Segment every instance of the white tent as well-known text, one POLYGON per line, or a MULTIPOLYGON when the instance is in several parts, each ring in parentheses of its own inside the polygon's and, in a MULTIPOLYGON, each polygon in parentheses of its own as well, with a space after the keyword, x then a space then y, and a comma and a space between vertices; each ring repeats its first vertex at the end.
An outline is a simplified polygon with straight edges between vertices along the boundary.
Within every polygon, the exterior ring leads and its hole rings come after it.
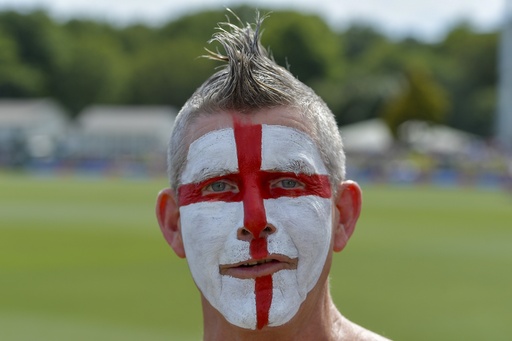
POLYGON ((391 148, 393 144, 393 137, 387 125, 380 119, 373 119, 343 126, 339 129, 344 143, 344 148, 347 153, 366 153, 385 152, 391 148))
POLYGON ((74 155, 78 156, 108 158, 114 158, 126 155, 138 157, 143 157, 148 154, 165 152, 168 139, 175 120, 176 112, 174 108, 166 106, 130 106, 96 105, 84 109, 77 118, 77 130, 75 135, 70 137, 70 144, 74 155))
POLYGON ((43 98, 41 99, 0 99, 0 159, 9 158, 8 154, 17 153, 23 150, 31 157, 48 157, 53 155, 59 143, 66 135, 69 122, 65 112, 54 100, 43 98))
POLYGON ((465 151, 475 143, 481 139, 474 135, 442 125, 434 125, 421 121, 409 121, 402 124, 399 129, 399 136, 402 141, 412 148, 421 152, 426 152, 446 154, 457 154, 465 151))

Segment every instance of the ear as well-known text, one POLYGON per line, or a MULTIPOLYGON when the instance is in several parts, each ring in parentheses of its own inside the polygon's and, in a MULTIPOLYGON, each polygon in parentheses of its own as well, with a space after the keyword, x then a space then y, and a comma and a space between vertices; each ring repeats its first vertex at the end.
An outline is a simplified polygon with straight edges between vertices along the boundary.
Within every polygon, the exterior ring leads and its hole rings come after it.
POLYGON ((352 181, 344 181, 338 185, 337 192, 334 203, 336 208, 333 237, 333 250, 337 252, 342 251, 353 233, 360 214, 362 202, 362 192, 358 184, 352 181))
POLYGON ((156 214, 160 228, 166 240, 178 257, 185 258, 185 252, 181 232, 179 208, 174 192, 169 188, 163 190, 158 194, 156 206, 156 214))

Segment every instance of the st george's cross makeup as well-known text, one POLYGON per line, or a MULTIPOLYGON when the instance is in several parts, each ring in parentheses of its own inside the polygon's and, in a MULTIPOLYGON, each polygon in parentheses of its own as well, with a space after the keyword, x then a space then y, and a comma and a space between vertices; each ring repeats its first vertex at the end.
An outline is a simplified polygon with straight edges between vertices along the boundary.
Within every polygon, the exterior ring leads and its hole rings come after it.
POLYGON ((191 143, 178 192, 182 235, 189 266, 195 282, 205 297, 230 323, 246 329, 260 329, 266 326, 278 326, 286 323, 295 315, 308 293, 316 284, 322 272, 327 256, 331 239, 332 217, 331 189, 326 168, 314 143, 308 135, 293 128, 276 125, 241 124, 235 122, 234 127, 211 131, 191 143))

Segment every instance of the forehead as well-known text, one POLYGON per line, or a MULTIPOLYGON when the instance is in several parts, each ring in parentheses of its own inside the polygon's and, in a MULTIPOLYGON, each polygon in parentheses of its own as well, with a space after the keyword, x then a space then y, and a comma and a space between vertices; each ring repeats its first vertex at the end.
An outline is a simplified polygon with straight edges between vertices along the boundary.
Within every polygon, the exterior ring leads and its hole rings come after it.
POLYGON ((204 125, 198 126, 194 133, 197 137, 189 146, 186 165, 181 178, 182 183, 198 182, 210 178, 240 171, 238 157, 243 156, 244 161, 254 158, 256 169, 307 174, 328 174, 315 144, 308 134, 297 128, 298 126, 304 128, 299 121, 284 119, 275 119, 275 115, 262 115, 250 116, 251 119, 240 122, 240 115, 225 114, 205 117, 204 125))
POLYGON ((227 128, 233 128, 234 122, 238 122, 244 125, 255 125, 259 124, 274 125, 278 125, 293 128, 309 135, 308 125, 303 116, 299 113, 297 109, 288 107, 274 107, 276 108, 262 109, 253 111, 247 114, 234 111, 219 111, 221 112, 205 115, 199 115, 194 121, 188 129, 187 136, 187 141, 188 145, 202 136, 212 131, 227 128))

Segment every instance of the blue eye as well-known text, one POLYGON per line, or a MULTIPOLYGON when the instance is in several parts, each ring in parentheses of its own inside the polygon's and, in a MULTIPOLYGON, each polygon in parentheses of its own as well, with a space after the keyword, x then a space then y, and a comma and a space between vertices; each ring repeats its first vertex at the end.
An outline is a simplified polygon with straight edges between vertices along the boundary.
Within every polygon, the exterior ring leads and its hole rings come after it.
POLYGON ((225 190, 226 188, 226 184, 227 183, 223 182, 218 181, 220 182, 215 182, 209 185, 208 188, 209 189, 210 189, 214 192, 221 192, 225 190))
POLYGON ((205 194, 217 194, 231 192, 237 193, 238 191, 237 185, 227 180, 219 180, 211 183, 202 189, 204 195, 205 194))
POLYGON ((297 187, 298 183, 297 181, 289 179, 286 179, 281 181, 281 186, 288 189, 297 187))

